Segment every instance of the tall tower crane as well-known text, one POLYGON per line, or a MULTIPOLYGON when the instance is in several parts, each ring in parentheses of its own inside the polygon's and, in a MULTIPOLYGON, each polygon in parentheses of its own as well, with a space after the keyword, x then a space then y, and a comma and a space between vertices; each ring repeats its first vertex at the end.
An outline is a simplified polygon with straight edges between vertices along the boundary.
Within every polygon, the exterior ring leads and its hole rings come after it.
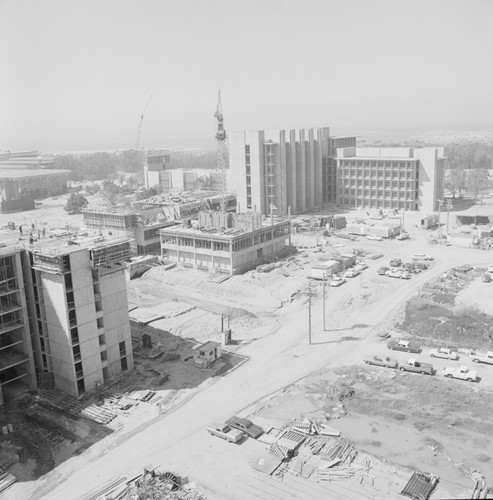
POLYGON ((220 90, 218 90, 218 98, 217 107, 214 116, 217 121, 217 129, 216 136, 218 160, 218 168, 221 173, 221 178, 222 206, 222 210, 225 211, 225 202, 226 180, 227 155, 226 144, 227 135, 224 126, 224 120, 222 111, 222 107, 220 90))
POLYGON ((141 113, 139 118, 139 122, 136 140, 136 144, 135 148, 137 151, 140 147, 140 146, 142 131, 143 121, 145 113, 146 112, 152 97, 152 93, 148 99, 145 107, 143 112, 141 113))

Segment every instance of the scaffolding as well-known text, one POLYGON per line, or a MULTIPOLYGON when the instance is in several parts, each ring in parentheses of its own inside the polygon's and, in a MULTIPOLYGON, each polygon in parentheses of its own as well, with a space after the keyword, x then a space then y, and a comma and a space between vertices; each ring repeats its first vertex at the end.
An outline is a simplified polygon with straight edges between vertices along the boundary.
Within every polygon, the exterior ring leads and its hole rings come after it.
POLYGON ((95 267, 104 266, 109 266, 131 259, 130 239, 125 237, 121 238, 115 238, 111 240, 94 246, 91 250, 91 258, 95 267))
POLYGON ((141 227, 144 225, 142 214, 136 211, 112 209, 86 209, 82 211, 85 225, 90 228, 104 228, 106 227, 125 230, 130 228, 141 227))

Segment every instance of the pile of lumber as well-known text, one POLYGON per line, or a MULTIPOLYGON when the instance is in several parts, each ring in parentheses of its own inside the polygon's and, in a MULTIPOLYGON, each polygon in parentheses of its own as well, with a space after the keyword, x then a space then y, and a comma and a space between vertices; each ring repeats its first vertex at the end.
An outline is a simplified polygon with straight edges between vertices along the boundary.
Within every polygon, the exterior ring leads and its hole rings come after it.
POLYGON ((13 474, 7 472, 3 473, 1 473, 1 468, 0 471, 0 492, 1 492, 8 488, 11 484, 15 483, 17 479, 16 478, 13 474))
POLYGON ((116 416, 115 414, 108 410, 102 407, 93 404, 87 407, 80 412, 85 417, 97 423, 105 425, 112 421, 116 416))

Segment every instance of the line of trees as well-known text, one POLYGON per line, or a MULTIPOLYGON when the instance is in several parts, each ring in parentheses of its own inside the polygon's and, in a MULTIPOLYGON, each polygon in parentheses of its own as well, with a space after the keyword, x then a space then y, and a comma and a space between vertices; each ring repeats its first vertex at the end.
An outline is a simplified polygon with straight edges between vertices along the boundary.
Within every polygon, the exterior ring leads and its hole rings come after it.
MULTIPOLYGON (((79 182, 106 179, 117 180, 119 172, 143 174, 144 156, 145 152, 141 150, 127 150, 114 152, 98 152, 78 155, 70 154, 64 154, 55 157, 55 168, 60 169, 71 170, 70 180, 79 182)), ((170 156, 171 168, 192 169, 213 169, 217 167, 217 152, 209 150, 199 151, 181 151, 171 152, 170 156)), ((153 150, 148 153, 158 153, 161 151, 153 150)))
POLYGON ((445 184, 445 188, 454 196, 466 191, 472 198, 476 200, 485 192, 489 190, 489 169, 493 168, 493 144, 488 144, 475 142, 469 143, 450 144, 445 147, 445 154, 448 159, 448 173, 445 184))

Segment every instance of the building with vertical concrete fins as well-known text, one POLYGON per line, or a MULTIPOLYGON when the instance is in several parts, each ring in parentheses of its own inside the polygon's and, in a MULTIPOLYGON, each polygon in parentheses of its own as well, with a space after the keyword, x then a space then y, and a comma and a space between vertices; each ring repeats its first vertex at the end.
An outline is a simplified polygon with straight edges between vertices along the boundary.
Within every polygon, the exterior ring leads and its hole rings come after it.
POLYGON ((439 207, 439 200, 443 199, 445 167, 444 149, 440 147, 425 147, 421 148, 403 147, 372 147, 358 148, 351 147, 337 149, 337 202, 340 207, 367 208, 430 211, 437 211, 439 207))
POLYGON ((133 362, 124 261, 130 257, 130 241, 128 237, 113 238, 94 237, 90 238, 66 238, 39 240, 33 244, 8 245, 0 249, 0 404, 3 384, 13 383, 34 389, 38 386, 52 386, 75 397, 95 389, 99 383, 133 368, 133 362))
POLYGON ((232 132, 230 136, 230 166, 228 174, 228 189, 236 194, 240 209, 257 211, 267 215, 273 210, 277 215, 286 215, 290 206, 292 213, 304 212, 322 204, 322 190, 317 188, 322 185, 322 156, 323 142, 327 140, 329 129, 321 129, 306 130, 284 130, 232 132))

